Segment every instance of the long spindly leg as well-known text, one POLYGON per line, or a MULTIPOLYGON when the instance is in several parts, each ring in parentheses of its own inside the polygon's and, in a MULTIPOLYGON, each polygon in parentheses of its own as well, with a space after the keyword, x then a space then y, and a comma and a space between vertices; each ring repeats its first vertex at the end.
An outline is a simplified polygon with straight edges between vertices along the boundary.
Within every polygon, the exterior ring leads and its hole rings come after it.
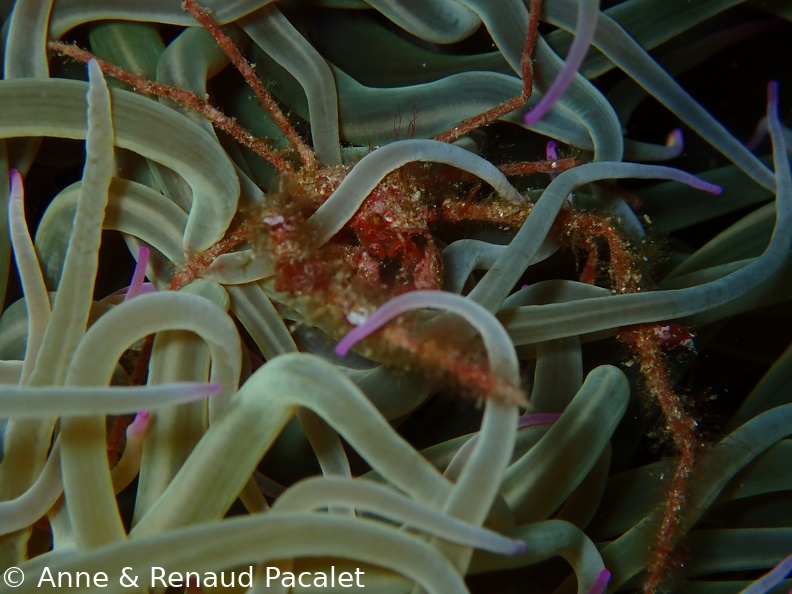
POLYGON ((270 115, 299 155, 303 165, 312 166, 315 162, 315 156, 311 148, 306 144, 293 127, 275 99, 255 72, 254 68, 242 54, 230 38, 223 33, 220 28, 211 18, 206 10, 193 0, 184 0, 183 6, 216 40, 220 48, 227 56, 235 68, 239 71, 262 105, 270 115))
POLYGON ((91 59, 95 59, 106 76, 110 76, 131 86, 137 93, 148 96, 165 98, 196 112, 205 118, 216 128, 229 134, 239 143, 270 163, 279 171, 288 171, 292 169, 291 163, 265 141, 258 138, 203 98, 193 93, 168 85, 137 76, 109 62, 99 59, 91 53, 76 46, 57 41, 50 41, 47 46, 49 50, 87 64, 91 59))
POLYGON ((523 89, 519 94, 490 109, 483 113, 472 117, 458 124, 452 128, 434 137, 435 141, 452 142, 473 131, 491 124, 505 115, 526 105, 532 93, 533 81, 532 54, 535 46, 541 6, 541 0, 531 0, 530 5, 528 33, 520 65, 522 72, 523 89))

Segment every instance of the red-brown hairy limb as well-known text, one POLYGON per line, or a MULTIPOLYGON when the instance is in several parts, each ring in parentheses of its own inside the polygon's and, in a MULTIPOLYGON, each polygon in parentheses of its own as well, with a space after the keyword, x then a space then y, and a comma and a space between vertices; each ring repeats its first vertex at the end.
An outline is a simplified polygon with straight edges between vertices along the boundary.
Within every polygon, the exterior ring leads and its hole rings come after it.
POLYGON ((121 415, 114 418, 108 432, 107 443, 107 450, 108 462, 111 468, 115 466, 123 449, 123 445, 126 438, 125 434, 127 426, 133 421, 135 415, 121 415))
POLYGON ((92 59, 96 60, 105 75, 110 76, 131 86, 135 92, 147 96, 165 98, 196 112, 206 119, 216 128, 230 135, 240 144, 249 149, 274 166, 280 172, 293 170, 291 163, 268 145, 266 141, 257 138, 233 119, 228 117, 204 99, 193 93, 161 83, 146 80, 110 63, 100 59, 89 52, 78 47, 57 41, 48 41, 48 49, 81 62, 86 63, 92 59))
POLYGON ((538 30, 539 16, 541 8, 541 0, 531 0, 529 10, 529 18, 528 31, 525 46, 521 60, 521 67, 523 83, 522 97, 524 105, 529 100, 532 93, 533 79, 532 57, 536 42, 536 38, 538 30))
POLYGON ((668 369, 663 354, 663 344, 655 324, 646 324, 624 329, 619 335, 619 339, 630 347, 633 352, 646 389, 658 402, 668 431, 679 456, 668 489, 663 508, 660 525, 647 569, 649 574, 643 586, 643 593, 650 594, 656 592, 667 575, 672 563, 672 556, 679 531, 687 496, 689 480, 693 471, 698 445, 696 423, 688 414, 679 397, 673 389, 668 369))
POLYGON ((528 30, 525 47, 520 63, 522 72, 523 88, 520 94, 498 105, 483 113, 468 119, 458 124, 449 130, 434 137, 435 141, 452 142, 465 135, 477 129, 491 124, 505 115, 526 105, 532 93, 533 82, 532 55, 536 40, 541 4, 541 0, 531 0, 528 30))
MULTIPOLYGON (((620 332, 617 338, 631 349, 646 391, 659 405, 666 429, 678 456, 662 508, 660 524, 647 568, 649 574, 643 586, 644 594, 654 594, 667 577, 673 565, 673 553, 679 536, 690 479, 695 465, 698 442, 695 420, 686 412, 681 396, 674 391, 664 351, 677 346, 690 346, 692 335, 683 328, 672 324, 643 324, 624 328, 620 332)), ((610 255, 609 268, 612 286, 619 293, 633 293, 642 290, 642 275, 629 241, 624 238, 610 219, 598 215, 564 210, 559 216, 555 225, 561 233, 563 242, 574 248, 588 251, 588 258, 580 280, 591 283, 595 281, 599 256, 596 240, 605 239, 610 255)))
POLYGON ((298 153, 303 164, 312 167, 315 163, 315 157, 313 152, 297 133, 279 106, 277 102, 261 80, 256 74, 253 67, 242 54, 230 38, 223 33, 218 26, 211 18, 206 10, 193 0, 184 0, 182 6, 194 18, 214 37, 221 49, 231 61, 234 67, 239 71, 262 105, 269 113, 275 122, 298 153))
POLYGON ((189 262, 174 275, 168 288, 170 290, 178 290, 190 283, 201 275, 212 263, 219 256, 223 254, 230 253, 248 239, 248 227, 245 225, 239 225, 235 228, 226 234, 223 238, 189 262))
POLYGON ((511 176, 528 175, 540 173, 551 174, 556 174, 578 166, 582 163, 578 160, 573 158, 564 158, 564 159, 522 162, 498 165, 498 169, 506 175, 511 176))

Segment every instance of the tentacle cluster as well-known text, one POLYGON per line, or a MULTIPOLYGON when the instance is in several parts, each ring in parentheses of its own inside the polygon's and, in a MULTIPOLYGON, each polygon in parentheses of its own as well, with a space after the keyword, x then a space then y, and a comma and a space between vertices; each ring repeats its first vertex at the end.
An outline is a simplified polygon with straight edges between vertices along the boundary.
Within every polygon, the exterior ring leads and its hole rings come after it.
MULTIPOLYGON (((7 15, 0 116, 0 169, 9 170, 8 235, 0 235, 0 270, 5 291, 12 249, 22 297, 0 316, 0 416, 5 416, 0 481, 0 566, 19 566, 29 577, 18 591, 34 591, 40 572, 131 572, 146 582, 150 565, 201 575, 251 565, 258 592, 271 566, 295 574, 330 567, 363 570, 366 588, 400 592, 520 591, 598 593, 607 591, 762 592, 788 587, 790 527, 789 436, 792 356, 787 348, 743 403, 723 406, 722 432, 702 433, 675 383, 689 345, 714 357, 719 329, 759 308, 780 328, 788 314, 792 202, 787 129, 779 116, 778 87, 771 83, 765 124, 774 145, 769 158, 756 136, 748 149, 672 78, 722 47, 773 31, 766 20, 710 34, 694 29, 731 3, 623 2, 601 11, 597 0, 434 0, 418 3, 354 2, 305 7, 263 0, 109 3, 90 0, 15 1, 7 15), (675 232, 731 213, 739 222, 688 250, 669 240, 665 267, 652 255, 653 231, 675 232), (32 210, 44 210, 34 242, 28 230, 22 195, 60 182, 30 183, 48 169, 80 181, 32 210), (674 119, 667 140, 628 137, 648 95, 669 109, 674 119), (690 173, 654 163, 697 151, 696 134, 729 162, 711 171, 694 162, 690 173), (129 288, 95 301, 127 252, 138 259, 129 288), (630 374, 636 373, 633 391, 658 404, 660 431, 632 408, 630 374), (44 49, 88 64, 88 81, 50 77, 50 70, 73 71, 44 49), (85 140, 86 159, 76 158, 41 137, 85 140), (648 53, 672 38, 684 45, 685 60, 648 53), (627 75, 607 93, 591 82, 609 70, 627 75), (646 447, 645 433, 663 434, 668 460, 646 447), (436 390, 484 399, 483 413, 471 400, 429 399, 436 390), (86 34, 90 52, 65 42, 78 25, 86 34), (103 263, 113 246, 105 229, 125 241, 110 268, 103 263), (674 550, 684 538, 688 557, 677 567, 674 550), (102 72, 128 86, 108 90, 102 72), (665 181, 619 186, 626 178, 665 181), (405 140, 400 113, 412 113, 405 140), (239 500, 250 514, 228 513, 239 500), (541 563, 560 555, 569 565, 541 563)), ((753 335, 743 359, 762 354, 753 335)), ((781 23, 788 10, 765 6, 781 23)))

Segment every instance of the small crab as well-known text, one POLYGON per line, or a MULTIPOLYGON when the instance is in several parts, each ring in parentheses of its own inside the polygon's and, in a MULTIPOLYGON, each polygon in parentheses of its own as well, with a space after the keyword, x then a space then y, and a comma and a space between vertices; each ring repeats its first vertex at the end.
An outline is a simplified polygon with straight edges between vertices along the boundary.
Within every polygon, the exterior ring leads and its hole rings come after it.
POLYGON ((367 200, 345 228, 346 233, 358 244, 354 264, 359 273, 375 283, 392 283, 397 292, 401 286, 406 290, 424 290, 440 289, 442 280, 442 260, 428 225, 437 218, 436 207, 424 203, 422 191, 386 186, 377 188, 376 193, 367 200))
MULTIPOLYGON (((309 221, 355 167, 320 163, 312 148, 300 137, 244 56, 194 0, 185 0, 183 7, 212 34, 291 143, 292 153, 274 150, 198 96, 169 86, 144 80, 100 60, 104 72, 127 83, 141 93, 173 100, 204 115, 216 126, 272 164, 278 172, 277 182, 261 206, 245 217, 219 243, 194 257, 174 277, 172 288, 183 286, 198 276, 219 256, 247 243, 271 261, 272 276, 262 283, 298 310, 305 321, 338 338, 355 326, 349 320, 363 319, 390 298, 412 290, 437 290, 442 287, 443 263, 437 230, 460 223, 476 223, 516 232, 527 218, 533 206, 529 200, 511 201, 485 195, 480 179, 445 164, 408 163, 389 173, 376 184, 354 214, 331 237, 317 243, 309 221), (296 169, 292 159, 295 154, 302 165, 296 169)), ((517 388, 496 385, 474 343, 465 345, 465 352, 447 352, 447 341, 437 345, 438 337, 411 338, 408 332, 386 330, 363 343, 358 349, 374 359, 436 374, 465 392, 478 397, 492 397, 524 402, 517 388)), ((531 56, 538 26, 539 2, 533 1, 530 8, 530 20, 522 61, 523 89, 519 95, 434 137, 447 144, 527 104, 532 88, 531 56)), ((546 160, 500 165, 501 171, 510 176, 539 173, 554 175, 580 164, 576 159, 560 159, 549 153, 546 160)), ((570 209, 556 224, 559 237, 584 220, 570 209)), ((53 42, 49 47, 84 62, 94 56, 75 47, 53 42)), ((592 242, 568 241, 572 249, 589 249, 592 242)), ((585 221, 597 219, 597 215, 585 214, 585 221)), ((592 262, 598 256, 589 250, 592 262)), ((531 113, 538 114, 538 104, 531 113)))
MULTIPOLYGON (((420 182, 412 173, 399 171, 386 177, 365 200, 359 209, 337 234, 321 247, 313 248, 304 223, 328 197, 337 184, 328 184, 323 192, 305 191, 305 184, 285 180, 281 189, 264 208, 266 212, 276 211, 280 214, 266 214, 258 219, 266 224, 263 250, 275 256, 276 268, 280 268, 278 287, 291 295, 302 294, 307 287, 315 291, 324 291, 332 276, 338 281, 358 283, 369 291, 398 293, 418 289, 439 290, 442 280, 442 257, 429 227, 439 218, 435 199, 430 192, 414 189, 420 182)), ((256 235, 260 230, 252 228, 250 233, 256 235)))

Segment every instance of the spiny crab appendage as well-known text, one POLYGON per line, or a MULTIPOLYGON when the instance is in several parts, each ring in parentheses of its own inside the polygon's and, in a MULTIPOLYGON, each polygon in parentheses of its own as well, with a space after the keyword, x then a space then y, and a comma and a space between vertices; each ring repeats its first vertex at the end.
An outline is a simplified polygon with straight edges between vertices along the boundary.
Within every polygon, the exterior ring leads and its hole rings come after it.
MULTIPOLYGON (((523 222, 530 208, 530 203, 502 208, 498 201, 466 204, 444 186, 445 194, 432 181, 435 166, 411 163, 387 175, 369 194, 342 229, 322 245, 318 245, 307 221, 335 190, 350 169, 339 167, 324 167, 284 174, 278 189, 250 222, 250 234, 274 262, 274 289, 288 297, 309 323, 338 338, 355 327, 394 296, 417 290, 441 290, 443 277, 443 262, 438 241, 433 234, 434 228, 463 221, 463 211, 469 209, 477 222, 492 223, 511 229, 523 222)), ((511 402, 524 402, 524 395, 512 386, 503 385, 488 371, 483 350, 467 339, 458 341, 465 349, 449 348, 447 339, 439 340, 437 332, 421 332, 422 322, 409 316, 365 341, 357 350, 375 360, 420 372, 437 385, 479 398, 492 397, 511 402)), ((464 330, 450 328, 461 336, 464 330)))

